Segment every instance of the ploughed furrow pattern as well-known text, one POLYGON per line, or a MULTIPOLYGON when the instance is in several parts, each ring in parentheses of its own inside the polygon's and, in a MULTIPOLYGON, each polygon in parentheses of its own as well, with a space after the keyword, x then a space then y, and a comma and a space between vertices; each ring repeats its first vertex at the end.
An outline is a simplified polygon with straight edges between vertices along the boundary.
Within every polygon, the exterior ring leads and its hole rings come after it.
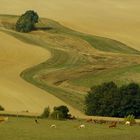
MULTIPOLYGON (((132 70, 137 68, 132 67, 135 65, 139 65, 140 55, 139 57, 140 52, 118 41, 112 40, 108 38, 98 37, 99 36, 88 35, 78 32, 72 30, 63 26, 56 22, 48 19, 40 19, 40 22, 36 26, 36 30, 31 32, 27 34, 19 33, 13 31, 9 28, 12 28, 15 21, 13 20, 13 24, 9 22, 8 26, 8 30, 4 30, 4 32, 13 36, 19 40, 25 43, 43 48, 47 50, 51 53, 51 57, 47 60, 39 64, 34 65, 23 70, 20 76, 27 81, 48 92, 60 99, 64 102, 81 111, 85 110, 84 109, 84 98, 86 94, 91 86, 96 84, 102 82, 101 75, 105 75, 104 76, 113 70, 118 70, 118 73, 112 72, 109 76, 106 81, 111 80, 118 74, 120 69, 124 69, 130 66, 132 70)), ((136 69, 134 73, 139 72, 136 69)), ((8 18, 13 19, 12 16, 8 18)), ((0 25, 4 27, 4 24, 0 25)))

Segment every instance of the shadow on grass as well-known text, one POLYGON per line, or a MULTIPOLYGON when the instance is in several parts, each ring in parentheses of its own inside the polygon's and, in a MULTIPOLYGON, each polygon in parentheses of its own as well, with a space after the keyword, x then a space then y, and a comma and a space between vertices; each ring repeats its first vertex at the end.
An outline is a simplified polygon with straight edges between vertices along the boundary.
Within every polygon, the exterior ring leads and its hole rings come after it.
POLYGON ((48 30, 52 30, 54 28, 50 27, 37 27, 33 30, 44 30, 42 31, 46 30, 44 31, 48 30))

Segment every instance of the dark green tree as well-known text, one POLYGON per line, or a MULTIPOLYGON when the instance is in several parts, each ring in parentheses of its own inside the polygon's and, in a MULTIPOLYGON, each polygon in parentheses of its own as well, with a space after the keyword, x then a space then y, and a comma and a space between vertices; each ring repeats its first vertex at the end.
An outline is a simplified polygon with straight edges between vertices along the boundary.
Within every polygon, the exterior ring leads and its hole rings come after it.
POLYGON ((130 115, 133 115, 138 118, 140 117, 140 87, 139 85, 135 83, 131 83, 127 85, 124 85, 120 87, 116 87, 118 86, 113 82, 108 82, 110 83, 104 83, 98 86, 92 87, 90 91, 87 95, 85 99, 85 103, 86 107, 85 112, 87 115, 92 115, 107 116, 118 117, 122 117, 130 115))
POLYGON ((0 111, 4 111, 4 109, 0 104, 0 111))
POLYGON ((51 117, 52 119, 61 120, 65 119, 63 113, 60 111, 56 110, 51 113, 51 117))
POLYGON ((20 17, 17 21, 16 26, 16 31, 21 32, 26 32, 24 33, 32 31, 35 27, 35 25, 38 21, 39 17, 37 13, 31 10, 27 11, 22 15, 20 17))
POLYGON ((120 100, 119 115, 120 117, 127 116, 133 114, 133 115, 138 117, 139 115, 140 117, 140 88, 138 84, 134 83, 131 83, 127 85, 122 85, 124 86, 120 87, 120 98, 121 96, 120 100))
POLYGON ((116 97, 117 93, 116 94, 117 90, 117 86, 114 82, 110 82, 108 83, 104 83, 101 85, 97 86, 93 88, 91 88, 91 90, 86 97, 86 102, 85 100, 86 106, 86 113, 87 115, 91 115, 108 116, 113 116, 117 113, 113 111, 113 107, 116 106, 117 103, 112 100, 114 98, 118 98, 116 97))
POLYGON ((41 117, 46 118, 48 118, 50 114, 50 108, 48 107, 46 107, 43 112, 41 116, 41 117))
POLYGON ((61 113, 61 117, 65 119, 67 119, 69 115, 68 112, 69 114, 69 110, 67 106, 65 106, 61 105, 63 106, 54 107, 54 111, 56 112, 57 111, 61 113))

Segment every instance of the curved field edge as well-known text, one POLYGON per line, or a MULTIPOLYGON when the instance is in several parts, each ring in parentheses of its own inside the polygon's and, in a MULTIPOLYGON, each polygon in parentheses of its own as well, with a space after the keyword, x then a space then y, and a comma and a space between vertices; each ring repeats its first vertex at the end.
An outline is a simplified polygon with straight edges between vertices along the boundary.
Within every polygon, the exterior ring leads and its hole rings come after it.
MULTIPOLYGON (((140 54, 140 51, 137 50, 119 41, 112 39, 98 36, 94 35, 87 34, 76 31, 73 30, 60 24, 60 23, 53 20, 52 20, 45 18, 41 18, 38 25, 37 24, 38 29, 45 30, 48 32, 52 33, 68 35, 79 37, 85 40, 91 44, 91 46, 101 51, 118 53, 131 54, 140 54)), ((2 26, 9 29, 14 28, 15 23, 19 16, 13 15, 0 15, 1 20, 2 18, 1 26, 2 26), (9 24, 9 20, 13 20, 10 22, 9 24)))
MULTIPOLYGON (((27 43, 34 44, 49 50, 51 52, 52 56, 49 60, 33 67, 25 70, 21 73, 21 77, 27 81, 37 86, 38 87, 43 89, 54 95, 72 106, 82 111, 83 111, 83 107, 84 99, 85 94, 81 94, 76 92, 77 91, 69 91, 45 82, 41 79, 40 80, 40 76, 45 70, 45 74, 48 74, 52 72, 58 72, 64 70, 70 69, 72 70, 77 68, 82 67, 85 65, 90 64, 89 60, 84 57, 80 55, 77 55, 76 53, 72 51, 68 52, 67 50, 61 48, 61 46, 58 47, 56 44, 54 46, 52 43, 48 42, 44 39, 39 38, 36 34, 23 34, 15 32, 5 31, 6 32, 27 43)), ((65 27, 54 21, 47 19, 42 19, 40 23, 39 22, 38 27, 41 31, 50 33, 51 34, 73 37, 77 37, 87 42, 93 47, 101 51, 110 52, 124 53, 132 55, 135 55, 140 54, 139 51, 135 50, 120 42, 106 38, 88 35, 74 31, 65 27)), ((6 25, 8 26, 6 27, 10 27, 11 23, 6 25)), ((37 32, 37 34, 39 33, 41 32, 37 32)))
POLYGON ((71 80, 70 83, 71 83, 78 86, 78 85, 82 86, 89 87, 93 86, 98 85, 104 82, 113 81, 118 85, 129 84, 131 82, 138 82, 136 83, 140 84, 140 64, 134 64, 129 66, 128 66, 117 69, 115 68, 110 70, 106 70, 101 72, 97 72, 93 74, 94 73, 90 74, 89 74, 82 76, 79 78, 71 80))

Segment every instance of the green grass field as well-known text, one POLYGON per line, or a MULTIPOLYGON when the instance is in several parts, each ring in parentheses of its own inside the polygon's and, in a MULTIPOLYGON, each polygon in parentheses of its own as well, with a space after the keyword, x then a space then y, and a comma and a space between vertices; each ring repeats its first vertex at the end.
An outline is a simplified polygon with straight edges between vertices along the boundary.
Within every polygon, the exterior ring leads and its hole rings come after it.
POLYGON ((89 74, 85 75, 84 76, 77 79, 75 79, 71 82, 77 85, 81 85, 89 87, 96 85, 98 85, 102 83, 103 82, 113 81, 119 85, 127 84, 131 82, 135 82, 140 83, 140 78, 139 80, 140 72, 140 65, 134 65, 126 67, 125 67, 115 70, 117 69, 112 69, 107 71, 97 72, 93 74, 89 74))
POLYGON ((35 124, 34 119, 32 118, 17 118, 11 117, 8 122, 2 123, 0 125, 0 139, 3 140, 11 140, 9 139, 18 140, 80 140, 119 140, 139 140, 140 138, 140 127, 139 125, 131 126, 127 126, 119 124, 116 128, 108 128, 108 124, 99 124, 85 123, 87 122, 81 120, 65 121, 45 120, 41 119, 39 120, 39 124, 35 124), (82 124, 85 124, 86 127, 83 129, 79 129, 78 126, 82 124), (50 128, 50 125, 54 124, 58 127, 56 128, 50 128))

